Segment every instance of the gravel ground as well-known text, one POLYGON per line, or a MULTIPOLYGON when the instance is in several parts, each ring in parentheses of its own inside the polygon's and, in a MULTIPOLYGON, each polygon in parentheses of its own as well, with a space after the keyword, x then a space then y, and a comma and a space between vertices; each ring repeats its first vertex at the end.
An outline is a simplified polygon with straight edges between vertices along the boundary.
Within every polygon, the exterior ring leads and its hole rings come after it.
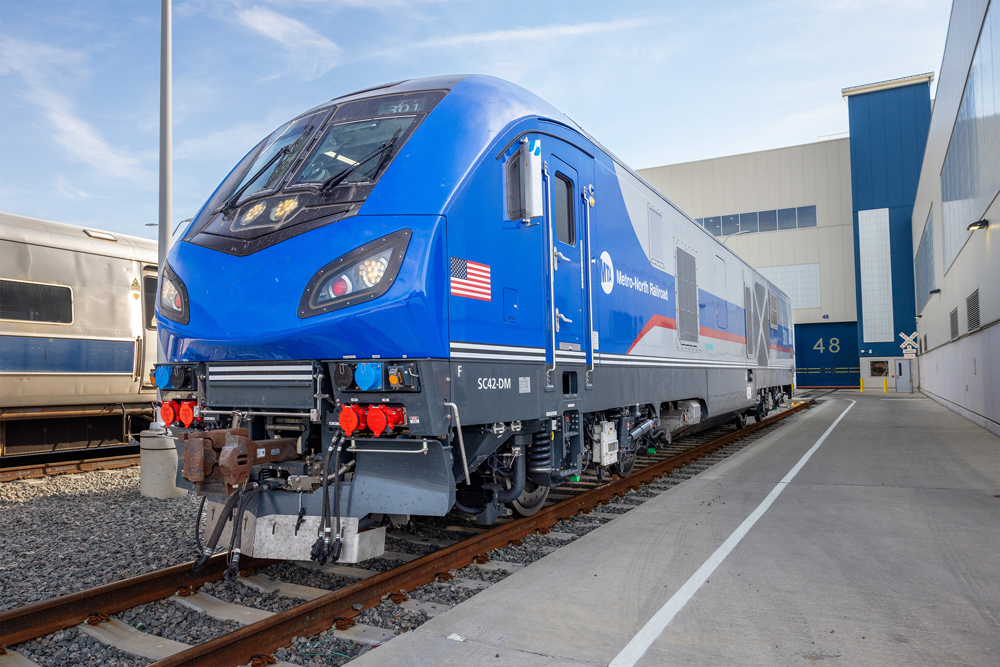
POLYGON ((115 615, 121 621, 145 633, 193 645, 230 633, 241 627, 238 623, 234 622, 217 620, 197 611, 183 607, 172 600, 167 599, 145 604, 115 615))
POLYGON ((199 501, 194 495, 168 500, 144 498, 139 493, 139 467, 101 471, 0 484, 0 513, 5 519, 3 537, 0 541, 0 610, 15 608, 33 602, 82 590, 191 560, 195 552, 193 529, 199 501))
POLYGON ((26 643, 11 647, 25 657, 35 662, 42 667, 63 667, 68 665, 83 667, 144 667, 153 661, 133 655, 105 645, 74 628, 70 628, 26 643))
POLYGON ((413 543, 408 541, 394 538, 388 534, 385 539, 385 550, 403 553, 425 555, 437 551, 441 547, 413 543))
POLYGON ((260 572, 285 582, 333 591, 357 582, 358 579, 343 577, 301 567, 290 561, 283 561, 265 568, 260 572))
POLYGON ((264 593, 234 581, 227 582, 219 581, 214 583, 208 582, 200 589, 224 601, 258 609, 278 613, 302 604, 302 600, 280 596, 276 592, 264 593))
POLYGON ((420 601, 451 605, 456 605, 480 592, 480 589, 472 589, 456 586, 449 582, 433 582, 407 592, 408 597, 420 601))
POLYGON ((403 564, 407 561, 392 559, 378 558, 374 558, 365 561, 361 561, 353 565, 354 567, 379 572, 384 572, 403 564))
POLYGON ((561 546, 564 542, 558 541, 539 535, 527 535, 522 541, 522 546, 511 546, 495 549, 488 553, 489 558, 493 560, 526 565, 541 559, 550 552, 537 547, 561 546))
POLYGON ((365 646, 352 642, 334 637, 332 629, 311 637, 303 637, 293 638, 291 648, 280 648, 274 653, 277 659, 300 665, 342 665, 370 650, 365 646))
POLYGON ((357 622, 393 631, 397 635, 403 632, 417 628, 430 618, 424 613, 410 611, 401 607, 390 600, 386 600, 377 607, 366 609, 353 619, 357 622))
POLYGON ((504 579, 513 572, 505 569, 501 570, 486 570, 475 565, 470 565, 458 570, 453 571, 454 576, 461 578, 495 583, 504 579))

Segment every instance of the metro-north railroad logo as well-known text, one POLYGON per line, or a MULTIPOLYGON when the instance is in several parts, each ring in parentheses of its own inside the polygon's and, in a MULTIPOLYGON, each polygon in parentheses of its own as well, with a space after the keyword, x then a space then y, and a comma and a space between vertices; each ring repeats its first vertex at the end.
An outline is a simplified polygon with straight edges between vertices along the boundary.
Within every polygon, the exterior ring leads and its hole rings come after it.
POLYGON ((605 251, 600 255, 601 263, 601 287, 606 294, 610 294, 614 285, 615 277, 613 264, 609 253, 605 251))

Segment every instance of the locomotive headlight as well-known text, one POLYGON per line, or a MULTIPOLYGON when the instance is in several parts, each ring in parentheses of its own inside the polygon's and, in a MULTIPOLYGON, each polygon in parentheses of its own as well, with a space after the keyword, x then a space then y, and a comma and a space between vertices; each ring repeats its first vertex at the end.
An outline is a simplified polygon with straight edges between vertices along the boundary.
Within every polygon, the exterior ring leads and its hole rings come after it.
POLYGON ((399 270, 412 233, 408 228, 390 234, 358 248, 332 262, 317 272, 309 282, 300 300, 299 317, 304 318, 350 306, 379 297, 391 287, 399 270))
POLYGON ((359 268, 359 273, 362 283, 367 287, 373 287, 379 283, 384 276, 386 268, 388 267, 388 258, 391 257, 391 251, 386 251, 371 259, 367 259, 362 262, 359 268))
POLYGON ((189 304, 186 289, 182 281, 178 278, 169 265, 165 263, 159 287, 158 310, 163 317, 185 325, 189 323, 189 304))

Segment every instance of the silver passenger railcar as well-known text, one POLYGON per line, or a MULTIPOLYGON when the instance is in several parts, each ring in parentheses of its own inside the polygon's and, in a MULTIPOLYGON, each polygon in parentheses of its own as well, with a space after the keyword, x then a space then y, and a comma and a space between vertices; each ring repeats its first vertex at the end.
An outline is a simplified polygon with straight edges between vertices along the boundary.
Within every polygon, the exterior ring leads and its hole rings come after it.
POLYGON ((156 241, 0 212, 0 453, 4 457, 120 445, 150 421, 155 392, 149 373, 156 360, 156 327, 154 308, 157 280, 157 246, 156 241))

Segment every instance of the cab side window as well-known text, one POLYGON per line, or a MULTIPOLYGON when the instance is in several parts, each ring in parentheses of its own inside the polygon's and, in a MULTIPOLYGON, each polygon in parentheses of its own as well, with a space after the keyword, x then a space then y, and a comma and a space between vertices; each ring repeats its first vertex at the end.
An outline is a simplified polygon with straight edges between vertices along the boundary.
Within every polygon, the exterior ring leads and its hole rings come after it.
POLYGON ((556 225, 556 232, 558 240, 568 245, 575 245, 574 203, 572 182, 558 171, 553 182, 554 188, 554 205, 556 225))

